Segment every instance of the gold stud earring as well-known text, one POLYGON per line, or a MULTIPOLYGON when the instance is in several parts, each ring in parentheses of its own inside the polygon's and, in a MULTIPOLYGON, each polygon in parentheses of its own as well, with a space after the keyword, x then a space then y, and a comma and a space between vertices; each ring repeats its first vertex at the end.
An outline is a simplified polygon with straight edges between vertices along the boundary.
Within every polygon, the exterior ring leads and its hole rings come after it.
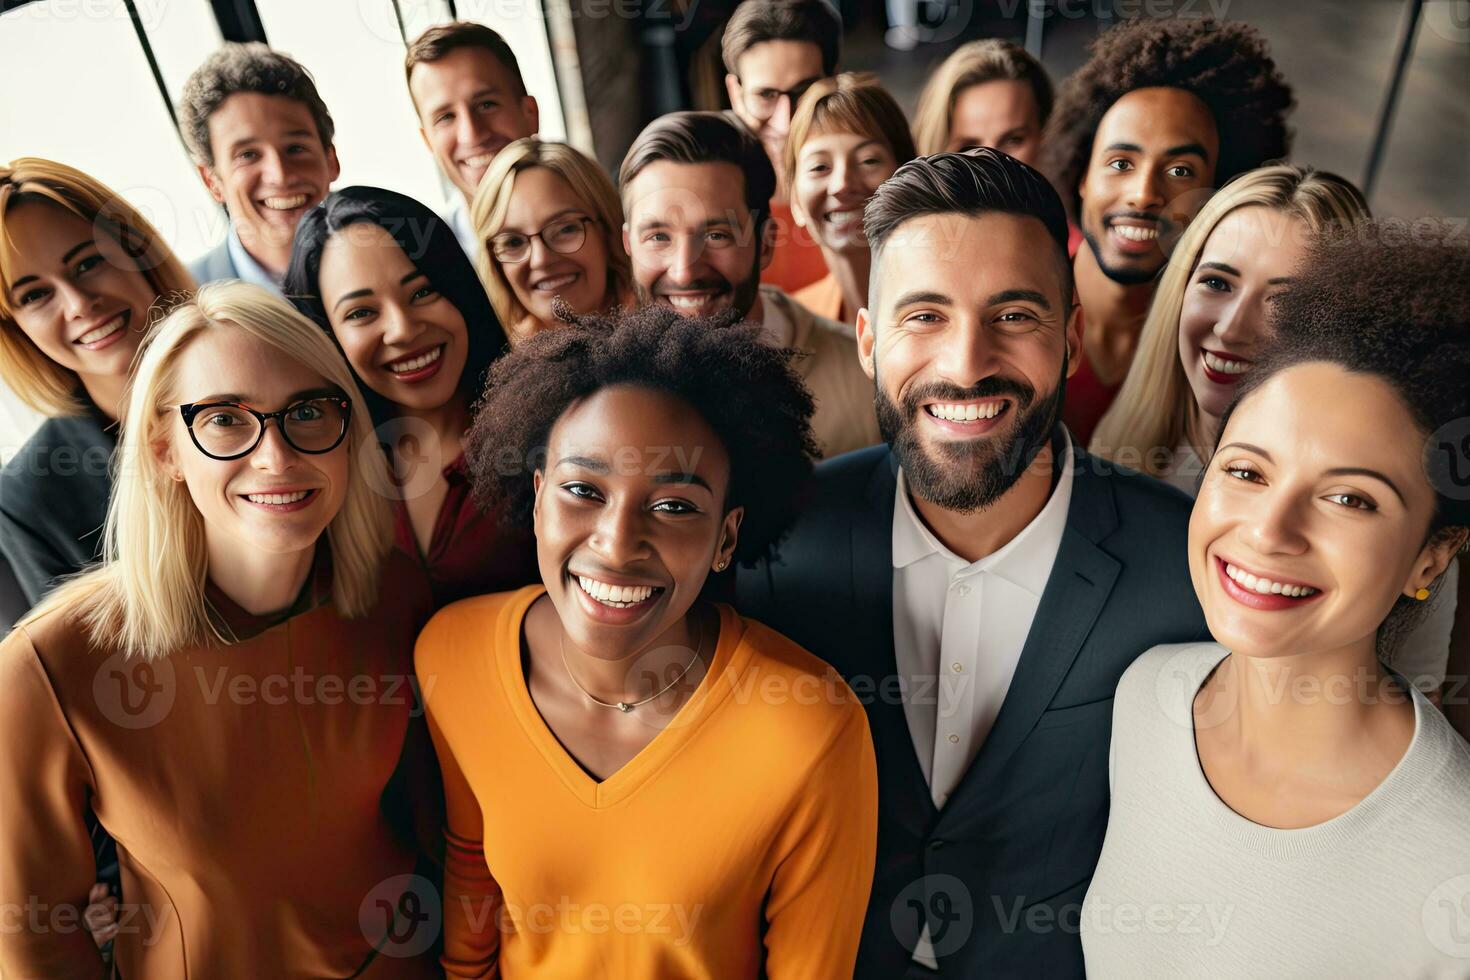
POLYGON ((717 563, 716 567, 716 571, 720 572, 724 571, 728 564, 727 560, 722 559, 717 563))
POLYGON ((1419 601, 1424 601, 1428 599, 1430 595, 1430 590, 1426 588, 1420 588, 1414 593, 1414 598, 1419 601))

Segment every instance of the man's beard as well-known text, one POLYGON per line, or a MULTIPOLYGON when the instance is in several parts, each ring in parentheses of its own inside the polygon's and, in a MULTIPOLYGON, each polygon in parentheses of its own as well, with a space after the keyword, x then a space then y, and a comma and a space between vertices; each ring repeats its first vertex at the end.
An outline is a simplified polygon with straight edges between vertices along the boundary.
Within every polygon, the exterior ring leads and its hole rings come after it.
MULTIPOLYGON (((1097 234, 1083 224, 1081 229, 1085 243, 1091 250, 1099 270, 1110 280, 1121 285, 1130 286, 1153 282, 1167 261, 1167 252, 1154 269, 1146 270, 1133 266, 1109 265, 1104 259, 1097 234)), ((1159 240, 1161 249, 1166 234, 1174 228, 1166 219, 1159 219, 1159 240)))
MULTIPOLYGON (((742 320, 748 316, 759 295, 760 277, 760 251, 758 247, 753 258, 749 276, 741 282, 733 283, 723 276, 716 273, 683 285, 674 290, 716 290, 716 297, 722 293, 731 296, 726 308, 736 310, 742 320)), ((664 287, 664 277, 660 276, 654 283, 651 289, 638 282, 633 283, 639 306, 660 302, 659 295, 664 287)))
POLYGON ((875 406, 881 433, 898 458, 912 494, 951 512, 970 513, 990 507, 1011 488, 1049 442, 1060 419, 1064 397, 1067 361, 1064 353, 1061 373, 1053 394, 1039 402, 1033 387, 1008 378, 990 377, 965 390, 940 381, 916 389, 905 396, 902 408, 890 400, 880 381, 875 384, 875 406), (934 401, 961 402, 1005 395, 1014 399, 1011 409, 1017 417, 1008 436, 941 441, 935 456, 926 449, 916 431, 923 402, 934 401))

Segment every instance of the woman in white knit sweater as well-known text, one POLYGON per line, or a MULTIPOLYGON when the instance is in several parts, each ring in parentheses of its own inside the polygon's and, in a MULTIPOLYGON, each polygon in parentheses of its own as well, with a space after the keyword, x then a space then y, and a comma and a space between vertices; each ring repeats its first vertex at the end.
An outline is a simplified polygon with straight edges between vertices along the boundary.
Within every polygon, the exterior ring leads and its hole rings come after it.
POLYGON ((1242 385, 1224 423, 1190 522, 1191 575, 1216 644, 1165 646, 1150 650, 1124 674, 1116 696, 1111 752, 1112 808, 1103 852, 1081 912, 1082 939, 1090 977, 1470 976, 1470 749, 1431 703, 1375 658, 1375 636, 1387 618, 1411 618, 1470 532, 1470 249, 1462 244, 1413 244, 1375 224, 1348 241, 1327 239, 1312 249, 1296 281, 1277 306, 1277 339, 1242 385))

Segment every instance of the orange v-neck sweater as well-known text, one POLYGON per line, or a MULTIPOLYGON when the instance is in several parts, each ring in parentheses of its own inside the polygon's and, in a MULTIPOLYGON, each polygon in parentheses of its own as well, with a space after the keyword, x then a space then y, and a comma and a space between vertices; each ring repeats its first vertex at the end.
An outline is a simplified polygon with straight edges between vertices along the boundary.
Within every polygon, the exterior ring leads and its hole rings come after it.
POLYGON ((533 705, 522 670, 522 622, 543 586, 453 603, 434 617, 417 642, 416 666, 444 776, 447 803, 444 967, 450 977, 534 977, 672 977, 689 978, 851 978, 874 866, 877 798, 875 759, 863 708, 835 672, 791 641, 721 605, 719 640, 707 675, 671 723, 622 769, 599 783, 564 750, 533 705))

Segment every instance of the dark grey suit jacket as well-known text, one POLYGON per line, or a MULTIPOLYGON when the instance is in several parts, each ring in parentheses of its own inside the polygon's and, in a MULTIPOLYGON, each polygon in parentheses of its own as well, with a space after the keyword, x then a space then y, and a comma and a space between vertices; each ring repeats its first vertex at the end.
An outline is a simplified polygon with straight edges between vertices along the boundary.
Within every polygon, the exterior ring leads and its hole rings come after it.
POLYGON ((892 611, 892 530, 898 462, 885 444, 838 457, 818 466, 815 498, 774 563, 741 573, 736 583, 740 611, 781 631, 838 668, 867 707, 880 778, 880 821, 876 872, 856 975, 877 980, 933 974, 912 965, 911 950, 926 919, 943 976, 956 978, 1030 976, 1081 977, 1080 906, 1100 853, 1108 811, 1108 758, 1113 694, 1120 676, 1132 660, 1156 644, 1200 639, 1207 635, 1185 562, 1189 498, 1173 488, 1075 449, 1073 490, 1062 543, 1002 709, 971 767, 942 810, 935 809, 910 736, 897 683, 892 611))

